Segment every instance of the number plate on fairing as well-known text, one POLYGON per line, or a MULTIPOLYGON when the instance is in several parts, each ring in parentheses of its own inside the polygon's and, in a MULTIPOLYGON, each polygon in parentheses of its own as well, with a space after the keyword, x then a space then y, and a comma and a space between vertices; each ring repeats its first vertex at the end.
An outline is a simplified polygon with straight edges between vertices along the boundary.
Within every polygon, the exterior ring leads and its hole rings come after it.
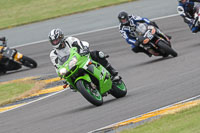
POLYGON ((154 36, 152 35, 151 30, 149 30, 145 33, 144 37, 146 37, 150 39, 151 40, 152 40, 154 36))

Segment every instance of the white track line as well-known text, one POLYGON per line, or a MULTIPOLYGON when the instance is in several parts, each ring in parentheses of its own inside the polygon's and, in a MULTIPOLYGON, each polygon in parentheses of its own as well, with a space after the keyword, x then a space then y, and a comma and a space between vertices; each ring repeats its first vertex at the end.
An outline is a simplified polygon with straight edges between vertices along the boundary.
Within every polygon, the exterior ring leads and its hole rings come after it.
POLYGON ((16 109, 24 106, 30 104, 41 100, 49 97, 55 95, 64 91, 68 90, 70 88, 65 88, 67 89, 64 89, 60 91, 50 94, 49 94, 46 96, 40 98, 36 100, 29 102, 17 107, 7 110, 6 111, 0 112, 0 114, 3 113, 16 109))
MULTIPOLYGON (((78 33, 70 35, 67 36, 76 36, 86 34, 97 32, 111 29, 119 27, 117 26, 110 26, 112 27, 108 27, 100 29, 90 31, 78 33)), ((37 41, 33 42, 20 45, 14 47, 12 48, 16 48, 26 46, 35 44, 50 41, 47 39, 45 40, 37 41)), ((162 16, 164 17, 159 17, 151 19, 151 20, 155 21, 153 20, 157 20, 173 17, 180 15, 178 14, 171 14, 173 15, 162 16)))
MULTIPOLYGON (((8 110, 3 112, 0 112, 1 113, 7 112, 18 108, 21 107, 22 107, 29 104, 33 103, 37 101, 40 101, 41 100, 49 97, 62 92, 66 90, 65 88, 64 90, 54 93, 44 97, 38 99, 27 103, 21 106, 14 108, 8 110)), ((114 26, 110 27, 99 29, 86 32, 79 33, 71 35, 71 36, 75 36, 80 35, 92 33, 100 31, 102 31, 118 27, 119 26, 114 26)), ((38 43, 45 42, 49 40, 40 40, 42 41, 31 42, 33 43, 28 43, 21 45, 15 47, 15 48, 20 47, 31 45, 38 43)), ((178 16, 178 14, 174 14, 170 15, 161 17, 154 18, 150 20, 156 20, 168 18, 178 16)))
POLYGON ((133 119, 141 116, 147 114, 161 110, 172 106, 174 105, 183 103, 188 102, 194 100, 198 98, 200 98, 200 95, 199 95, 192 97, 178 102, 165 106, 155 110, 142 114, 138 115, 128 119, 117 122, 113 124, 111 124, 107 126, 100 128, 89 132, 87 133, 92 133, 98 131, 100 131, 107 128, 110 128, 119 123, 126 122, 124 121, 132 120, 133 119))

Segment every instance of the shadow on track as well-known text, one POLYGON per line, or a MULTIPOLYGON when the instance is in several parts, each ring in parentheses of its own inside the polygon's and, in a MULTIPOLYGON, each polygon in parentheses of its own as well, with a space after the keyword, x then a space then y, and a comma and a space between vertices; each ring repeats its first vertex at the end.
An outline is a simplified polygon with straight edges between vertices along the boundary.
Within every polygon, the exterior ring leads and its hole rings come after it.
MULTIPOLYGON (((76 108, 69 111, 65 112, 66 115, 71 114, 78 113, 83 111, 87 111, 93 109, 100 108, 100 107, 115 101, 116 100, 118 100, 114 98, 109 100, 104 101, 103 105, 99 106, 98 107, 93 105, 88 102, 89 105, 82 107, 76 108)), ((86 100, 85 102, 87 102, 86 100)))
MULTIPOLYGON (((126 97, 117 99, 113 98, 105 101, 103 105, 102 106, 98 106, 98 107, 93 105, 89 103, 85 106, 79 106, 77 102, 77 107, 74 108, 67 111, 63 110, 62 112, 57 113, 57 114, 46 117, 44 117, 42 118, 41 116, 40 120, 36 120, 39 121, 47 121, 51 120, 52 121, 54 119, 66 119, 70 117, 71 119, 71 116, 77 115, 77 116, 81 114, 79 113, 85 113, 89 111, 91 112, 92 111, 93 113, 98 111, 99 109, 97 108, 101 108, 105 106, 111 106, 112 103, 115 103, 116 105, 116 102, 124 102, 122 101, 127 99, 126 98, 128 95, 126 97)), ((86 100, 85 102, 87 102, 86 100)))
MULTIPOLYGON (((113 98, 105 101, 104 102, 102 106, 98 106, 98 107, 93 105, 89 103, 88 104, 88 105, 80 107, 75 108, 68 111, 65 111, 55 115, 45 118, 45 120, 52 119, 59 117, 75 115, 77 113, 81 113, 79 112, 83 113, 83 112, 91 110, 98 111, 97 109, 102 107, 105 106, 112 106, 108 104, 110 104, 120 101, 124 99, 125 100, 128 95, 126 97, 117 99, 113 98)), ((86 100, 85 102, 87 102, 86 100)))
POLYGON ((8 71, 4 74, 0 74, 0 76, 4 76, 11 75, 16 73, 23 72, 30 70, 32 69, 29 68, 24 68, 22 69, 10 71, 8 71))
MULTIPOLYGON (((73 109, 69 111, 65 112, 65 114, 72 114, 84 111, 88 111, 88 110, 100 108, 104 106, 111 106, 111 104, 113 104, 122 100, 124 100, 128 97, 130 96, 128 95, 122 98, 117 99, 113 97, 114 98, 104 101, 103 105, 99 106, 98 107, 91 104, 89 103, 87 103, 91 105, 89 105, 82 107, 73 109)), ((87 102, 86 100, 85 102, 87 102)))

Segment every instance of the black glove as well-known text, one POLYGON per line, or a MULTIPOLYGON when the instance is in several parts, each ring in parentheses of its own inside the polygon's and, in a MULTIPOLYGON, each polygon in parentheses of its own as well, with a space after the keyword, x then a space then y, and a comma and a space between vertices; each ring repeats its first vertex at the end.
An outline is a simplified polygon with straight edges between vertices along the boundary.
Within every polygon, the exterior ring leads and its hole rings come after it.
POLYGON ((80 52, 80 48, 81 50, 80 46, 79 46, 77 41, 75 41, 74 43, 73 41, 72 47, 76 47, 78 51, 79 54, 80 52))
POLYGON ((83 48, 85 49, 80 49, 80 53, 82 56, 88 54, 89 53, 89 49, 87 48, 83 48))
POLYGON ((136 40, 135 44, 134 44, 136 47, 139 46, 140 43, 139 40, 136 40))

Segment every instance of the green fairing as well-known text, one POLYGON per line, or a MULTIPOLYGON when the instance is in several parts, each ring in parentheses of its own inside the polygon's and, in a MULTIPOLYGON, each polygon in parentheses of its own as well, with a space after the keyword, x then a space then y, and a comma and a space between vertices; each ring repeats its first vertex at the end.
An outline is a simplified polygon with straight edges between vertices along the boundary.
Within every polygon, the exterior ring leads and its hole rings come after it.
MULTIPOLYGON (((64 63, 59 66, 58 73, 62 68, 66 68, 68 74, 61 77, 63 78, 71 85, 75 88, 77 89, 76 84, 77 81, 81 79, 91 83, 92 81, 91 77, 95 77, 99 82, 99 84, 98 89, 101 95, 109 91, 112 87, 112 82, 110 76, 110 74, 103 66, 96 62, 92 60, 89 54, 85 55, 80 55, 77 51, 77 47, 76 49, 75 47, 70 49, 70 53, 69 57, 64 63), (71 60, 76 57, 77 61, 76 65, 74 66, 70 69, 69 66, 71 60), (91 64, 93 68, 93 72, 92 73, 89 69, 88 71, 88 63, 91 62, 93 63, 91 64), (79 75, 79 70, 82 69, 84 70, 84 74, 83 75, 79 75), (72 79, 75 77, 77 79, 72 79), (75 67, 77 68, 74 68, 75 67), (75 69, 72 69, 73 68, 75 69)), ((61 75, 60 73, 57 75, 61 75)))
POLYGON ((86 74, 83 76, 78 77, 75 81, 75 84, 78 80, 82 79, 88 82, 91 82, 91 80, 88 74, 86 74))

